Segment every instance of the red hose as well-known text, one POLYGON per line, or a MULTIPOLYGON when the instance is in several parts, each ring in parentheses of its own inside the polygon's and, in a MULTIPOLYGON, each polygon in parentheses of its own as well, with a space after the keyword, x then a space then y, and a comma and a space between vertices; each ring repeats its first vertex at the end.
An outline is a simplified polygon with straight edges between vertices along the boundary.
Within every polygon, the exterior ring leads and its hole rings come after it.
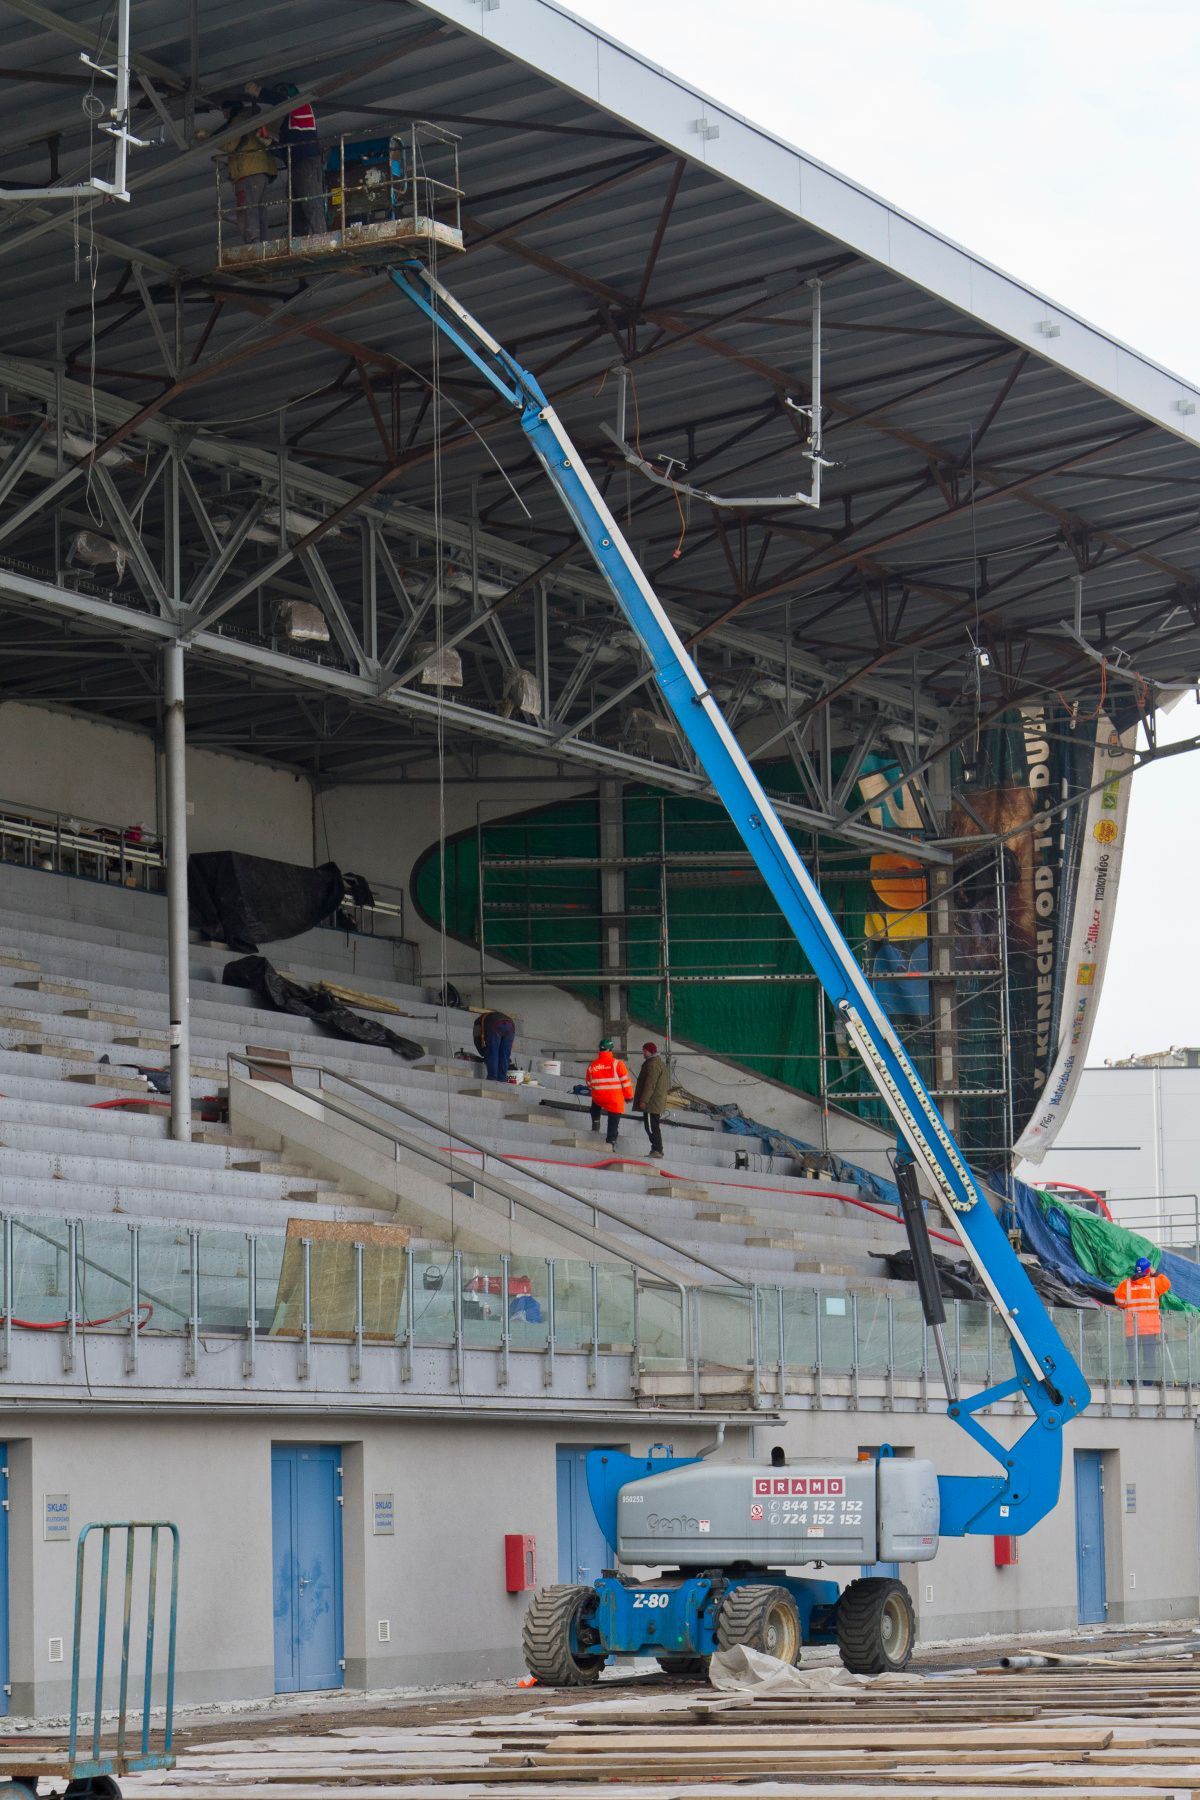
MULTIPOLYGON (((68 1329, 69 1321, 65 1319, 54 1321, 30 1321, 14 1316, 11 1323, 16 1327, 33 1331, 58 1331, 68 1329)), ((128 1318, 132 1309, 125 1310, 107 1318, 76 1321, 76 1328, 84 1330, 106 1326, 119 1320, 128 1318)), ((139 1329, 143 1329, 153 1315, 154 1307, 149 1301, 139 1303, 139 1329)), ((4 1316, 0 1315, 0 1324, 4 1316)))
MULTIPOLYGON (((546 1157, 521 1156, 504 1159, 513 1162, 537 1163, 558 1167, 596 1170, 629 1165, 680 1183, 697 1184, 695 1176, 678 1174, 656 1165, 651 1171, 649 1163, 641 1159, 624 1157, 605 1158, 584 1163, 546 1157)), ((904 1223, 897 1215, 863 1200, 833 1190, 805 1190, 809 1196, 829 1199, 867 1211, 899 1227, 904 1223)), ((703 1185, 725 1188, 737 1192, 770 1193, 795 1198, 793 1191, 762 1184, 722 1182, 704 1177, 703 1185)), ((962 1248, 957 1238, 931 1228, 929 1236, 957 1248, 962 1248)), ((451 1146, 440 1146, 441 1153, 466 1156, 483 1153, 451 1146)))
POLYGON ((1115 1222, 1106 1201, 1101 1195, 1087 1187, 1065 1181, 1056 1180, 1048 1186, 1048 1191, 1053 1192, 1060 1189, 1082 1194, 1095 1201, 1102 1216, 1109 1222, 1115 1222))

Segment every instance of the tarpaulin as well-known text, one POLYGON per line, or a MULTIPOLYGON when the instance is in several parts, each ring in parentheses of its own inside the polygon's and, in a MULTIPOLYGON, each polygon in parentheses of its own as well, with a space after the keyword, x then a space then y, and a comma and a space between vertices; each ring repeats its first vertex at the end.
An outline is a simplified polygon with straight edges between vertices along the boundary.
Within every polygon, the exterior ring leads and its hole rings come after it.
POLYGON ((991 1184, 1012 1203, 1026 1247, 1070 1284, 1111 1304, 1114 1287, 1133 1271, 1138 1258, 1144 1256, 1172 1282, 1171 1292, 1162 1301, 1163 1310, 1200 1310, 1200 1266, 1161 1249, 1147 1239, 1093 1213, 1033 1187, 1014 1176, 998 1173, 990 1176, 991 1184))
POLYGON ((425 1054, 423 1046, 392 1031, 375 1020, 358 1015, 326 989, 303 984, 280 974, 267 959, 259 956, 247 956, 224 966, 222 984, 251 990, 264 1005, 273 1010, 310 1017, 332 1036, 344 1040, 385 1047, 409 1061, 417 1060, 425 1054))
MULTIPOLYGON (((1026 1271, 1039 1295, 1046 1304, 1081 1309, 1095 1309, 1101 1305, 1100 1299, 1069 1283, 1054 1271, 1038 1263, 1026 1264, 1026 1271)), ((990 1295, 975 1267, 965 1258, 957 1262, 935 1254, 934 1258, 941 1293, 944 1297, 984 1302, 990 1300, 990 1295)), ((890 1277, 897 1280, 914 1281, 915 1276, 911 1251, 905 1249, 888 1255, 884 1260, 890 1277)))
POLYGON ((311 868, 234 852, 208 852, 188 856, 188 891, 191 922, 206 938, 222 940, 233 950, 250 953, 265 943, 296 936, 337 912, 345 888, 342 873, 332 862, 311 868))
POLYGON ((858 1185, 884 1203, 899 1208, 900 1200, 899 1191, 895 1183, 833 1153, 821 1151, 815 1146, 746 1117, 736 1104, 715 1105, 688 1094, 688 1104, 719 1119, 723 1130, 760 1139, 767 1154, 820 1158, 834 1180, 858 1185))

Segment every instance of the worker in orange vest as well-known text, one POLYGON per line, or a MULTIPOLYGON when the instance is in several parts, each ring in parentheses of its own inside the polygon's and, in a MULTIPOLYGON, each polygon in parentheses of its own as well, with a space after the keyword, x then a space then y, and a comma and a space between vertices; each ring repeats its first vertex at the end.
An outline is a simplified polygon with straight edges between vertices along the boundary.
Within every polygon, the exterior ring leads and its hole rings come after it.
POLYGON ((1139 1378, 1148 1381, 1156 1379, 1158 1342, 1161 1331, 1161 1299, 1170 1291, 1171 1283, 1165 1275, 1153 1272, 1149 1258, 1141 1257, 1136 1261, 1134 1275, 1121 1281, 1114 1291, 1115 1303, 1125 1311, 1125 1330, 1130 1383, 1136 1383, 1139 1378))
POLYGON ((633 1100, 634 1088, 629 1071, 624 1062, 615 1056, 613 1038, 605 1037, 600 1041, 598 1054, 588 1067, 585 1079, 591 1098, 591 1129, 598 1133, 602 1114, 607 1116, 606 1140, 609 1147, 614 1147, 618 1142, 619 1125, 626 1103, 633 1100))

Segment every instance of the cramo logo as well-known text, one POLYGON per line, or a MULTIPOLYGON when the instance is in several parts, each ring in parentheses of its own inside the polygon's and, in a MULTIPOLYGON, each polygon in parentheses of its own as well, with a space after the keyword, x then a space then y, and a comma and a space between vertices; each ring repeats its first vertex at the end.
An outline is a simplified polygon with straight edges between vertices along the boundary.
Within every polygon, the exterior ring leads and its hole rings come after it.
POLYGON ((655 1514, 650 1514, 646 1521, 648 1528, 652 1531, 668 1535, 681 1535, 698 1532, 698 1518, 682 1515, 668 1517, 655 1514))

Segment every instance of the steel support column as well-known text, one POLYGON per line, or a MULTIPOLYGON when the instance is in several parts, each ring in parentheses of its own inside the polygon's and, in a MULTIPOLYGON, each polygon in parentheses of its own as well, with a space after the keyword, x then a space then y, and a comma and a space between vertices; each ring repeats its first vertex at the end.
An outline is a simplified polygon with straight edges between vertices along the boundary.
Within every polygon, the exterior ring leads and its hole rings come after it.
MULTIPOLYGON (((619 781, 601 781, 599 793, 599 820, 601 935, 602 969, 605 973, 621 971, 627 966, 624 947, 626 932, 626 888, 624 867, 623 788, 619 781)), ((621 981, 606 981, 602 989, 603 1023, 604 1034, 617 1038, 622 1048, 628 1050, 624 1035, 627 1022, 626 987, 621 981)))
POLYGON ((186 753, 184 698, 184 650, 177 639, 166 646, 163 655, 165 707, 164 724, 168 938, 169 1029, 171 1092, 170 1128, 173 1139, 184 1142, 191 1138, 189 949, 187 884, 186 753))

